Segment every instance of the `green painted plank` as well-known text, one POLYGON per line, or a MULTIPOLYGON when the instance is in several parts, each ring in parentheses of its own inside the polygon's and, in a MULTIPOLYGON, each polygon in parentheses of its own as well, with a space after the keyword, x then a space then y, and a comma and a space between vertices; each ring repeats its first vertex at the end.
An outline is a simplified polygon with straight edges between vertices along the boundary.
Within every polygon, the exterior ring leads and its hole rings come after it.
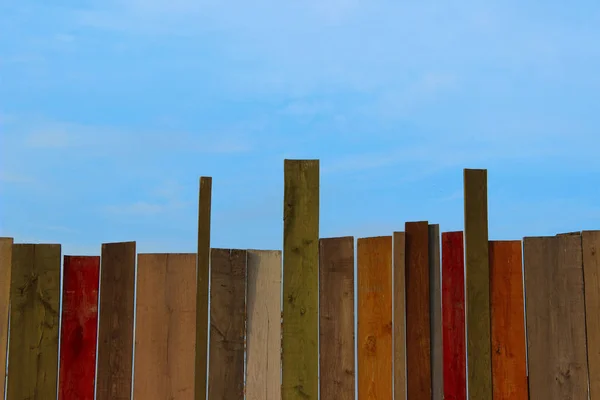
POLYGON ((319 227, 319 160, 285 160, 284 165, 285 184, 284 195, 283 310, 282 361, 282 400, 317 400, 319 387, 318 380, 319 357, 318 348, 318 330, 319 270, 318 249, 319 227))
POLYGON ((57 244, 15 244, 13 248, 12 263, 9 362, 7 396, 7 400, 42 399, 56 399, 57 391, 58 361, 59 317, 61 258, 61 246, 57 244))

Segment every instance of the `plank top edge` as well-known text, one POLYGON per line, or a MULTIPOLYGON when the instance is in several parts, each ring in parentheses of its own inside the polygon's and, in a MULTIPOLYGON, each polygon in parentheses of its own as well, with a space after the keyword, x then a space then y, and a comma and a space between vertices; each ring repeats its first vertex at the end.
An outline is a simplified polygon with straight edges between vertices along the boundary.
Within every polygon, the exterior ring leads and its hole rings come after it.
POLYGON ((337 236, 335 237, 327 237, 319 238, 319 241, 326 240, 347 240, 349 239, 354 240, 354 236, 337 236))
POLYGON ((374 236, 362 237, 357 238, 357 241, 369 240, 378 239, 383 239, 392 238, 392 235, 382 235, 378 236, 374 236))

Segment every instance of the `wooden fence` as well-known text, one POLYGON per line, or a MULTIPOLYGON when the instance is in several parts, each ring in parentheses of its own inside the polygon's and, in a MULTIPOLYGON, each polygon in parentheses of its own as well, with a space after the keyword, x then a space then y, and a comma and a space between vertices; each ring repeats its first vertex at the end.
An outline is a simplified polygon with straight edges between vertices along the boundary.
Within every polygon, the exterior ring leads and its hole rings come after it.
POLYGON ((10 400, 40 399, 83 400, 92 399, 189 400, 292 400, 321 400, 479 399, 600 399, 600 230, 508 241, 488 241, 486 170, 464 170, 464 232, 441 232, 439 226, 425 221, 407 222, 402 231, 356 240, 352 237, 319 238, 319 163, 315 160, 285 160, 284 250, 210 249, 211 178, 200 178, 198 253, 184 254, 136 254, 136 242, 102 244, 100 256, 62 256, 59 244, 17 244, 10 238, 0 239, 0 357, 7 361, 5 397, 10 400))

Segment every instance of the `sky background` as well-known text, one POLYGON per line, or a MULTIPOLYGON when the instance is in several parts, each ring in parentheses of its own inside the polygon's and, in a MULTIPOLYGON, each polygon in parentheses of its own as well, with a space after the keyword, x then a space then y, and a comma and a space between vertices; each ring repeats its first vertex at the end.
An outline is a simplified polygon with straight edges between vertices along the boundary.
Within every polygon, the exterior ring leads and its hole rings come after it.
POLYGON ((101 242, 136 240, 139 252, 192 252, 196 251, 198 177, 213 176, 212 247, 282 249, 283 159, 288 158, 321 159, 320 236, 377 236, 404 229, 404 221, 428 220, 446 231, 463 229, 462 168, 488 168, 490 239, 513 239, 600 227, 600 1, 494 1, 394 1, 308 0, 303 1, 101 0, 7 1, 0 2, 0 235, 14 237, 16 242, 61 242, 64 254, 99 254, 101 242))

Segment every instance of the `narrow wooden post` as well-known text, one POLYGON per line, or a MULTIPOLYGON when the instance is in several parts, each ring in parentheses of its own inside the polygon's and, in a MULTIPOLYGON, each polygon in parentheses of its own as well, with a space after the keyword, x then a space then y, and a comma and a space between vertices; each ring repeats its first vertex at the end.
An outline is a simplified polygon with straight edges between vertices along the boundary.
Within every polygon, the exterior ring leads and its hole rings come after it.
POLYGON ((406 400, 406 381, 407 377, 406 364, 406 322, 405 320, 406 312, 405 257, 405 232, 393 232, 393 321, 394 327, 393 338, 394 358, 393 362, 394 380, 394 400, 406 400))
POLYGON ((600 398, 600 231, 584 231, 582 234, 583 264, 585 288, 585 298, 587 337, 588 360, 589 366, 590 399, 595 400, 600 398))
MULTIPOLYGON (((6 376, 7 371, 6 366, 7 347, 10 297, 11 273, 13 238, 3 237, 0 240, 0 360, 4 361, 0 367, 0 376, 6 376)), ((1 393, 5 393, 5 379, 1 379, 0 386, 1 393)))
POLYGON ((429 260, 430 296, 431 360, 432 400, 443 400, 444 396, 443 387, 443 364, 442 327, 441 271, 440 260, 440 233, 438 224, 429 224, 429 260))

